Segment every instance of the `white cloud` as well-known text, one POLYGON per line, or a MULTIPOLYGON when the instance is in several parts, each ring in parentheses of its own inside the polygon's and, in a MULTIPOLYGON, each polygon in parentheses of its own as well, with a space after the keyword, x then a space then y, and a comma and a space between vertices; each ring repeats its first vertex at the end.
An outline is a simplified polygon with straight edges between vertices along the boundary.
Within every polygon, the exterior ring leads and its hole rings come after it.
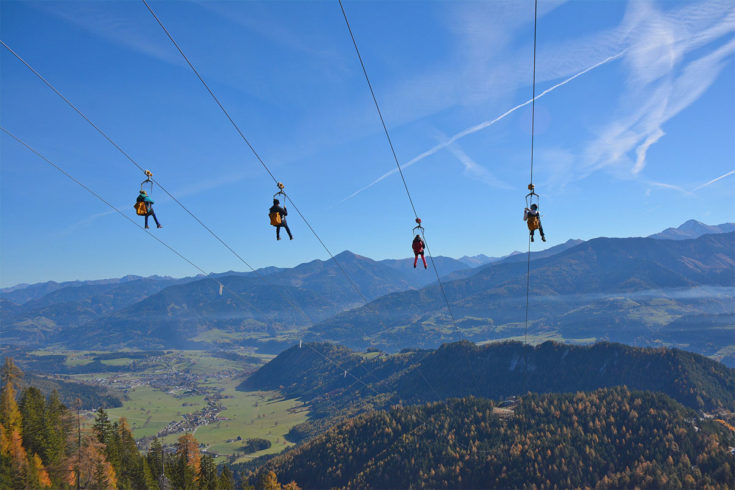
MULTIPOLYGON (((493 125, 507 117, 518 110, 530 104, 535 99, 530 99, 515 106, 494 118, 480 123, 465 129, 455 134, 443 142, 438 144, 401 165, 402 169, 406 169, 445 148, 450 146, 459 140, 465 137, 485 129, 493 125)), ((535 100, 539 99, 579 77, 593 70, 618 58, 624 54, 619 52, 618 54, 610 56, 590 66, 536 95, 535 100)), ((379 177, 369 184, 357 190, 345 198, 343 202, 354 197, 392 175, 399 171, 396 169, 392 169, 379 177)))
POLYGON ((735 169, 734 169, 701 185, 700 185, 693 189, 693 193, 694 192, 698 191, 716 182, 735 174, 735 169))
POLYGON ((583 177, 596 170, 611 166, 625 169, 635 176, 645 168, 647 155, 651 147, 665 136, 663 125, 699 99, 714 82, 735 50, 735 39, 703 52, 699 49, 715 43, 722 37, 735 31, 735 8, 732 3, 706 2, 667 13, 656 10, 650 2, 631 2, 629 12, 620 30, 627 32, 626 37, 629 41, 623 65, 628 68, 627 84, 618 104, 619 109, 615 117, 604 126, 598 137, 589 142, 582 158, 586 171, 579 174, 583 177))
MULTIPOLYGON (((115 44, 122 46, 172 65, 185 66, 184 62, 178 55, 153 28, 149 29, 136 22, 126 21, 124 17, 110 12, 110 3, 106 2, 99 3, 91 2, 77 2, 61 5, 55 2, 32 2, 29 4, 46 14, 66 20, 74 25, 115 44)), ((142 5, 141 15, 146 10, 142 5)))
POLYGON ((455 143, 448 146, 447 148, 457 159, 463 166, 465 175, 484 183, 492 187, 503 189, 512 189, 512 186, 495 177, 488 169, 480 165, 470 157, 455 143))

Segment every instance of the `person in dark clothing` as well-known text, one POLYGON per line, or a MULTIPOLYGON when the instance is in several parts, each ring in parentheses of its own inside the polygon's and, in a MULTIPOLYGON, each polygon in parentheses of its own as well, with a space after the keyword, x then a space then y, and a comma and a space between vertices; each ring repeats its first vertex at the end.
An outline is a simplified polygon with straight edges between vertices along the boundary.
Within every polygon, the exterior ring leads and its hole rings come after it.
POLYGON ((544 232, 540 220, 540 215, 538 211, 538 206, 535 204, 531 204, 530 209, 525 207, 524 214, 524 219, 527 223, 528 228, 530 232, 530 239, 532 243, 534 240, 534 232, 537 228, 539 230, 542 241, 546 241, 544 232))
POLYGON ((152 216, 158 228, 162 228, 162 226, 157 219, 152 207, 154 202, 147 194, 145 190, 140 190, 139 196, 137 197, 136 202, 139 203, 143 202, 146 207, 145 222, 145 228, 148 229, 148 220, 149 216, 152 216))
POLYGON ((293 236, 288 226, 286 221, 287 211, 285 207, 281 207, 279 199, 273 199, 273 206, 269 209, 269 213, 271 214, 277 213, 280 218, 280 224, 274 225, 276 228, 276 232, 277 240, 280 240, 280 228, 283 227, 288 234, 290 240, 292 240, 293 236))
POLYGON ((412 248, 414 252, 415 256, 414 263, 413 267, 416 268, 417 263, 419 255, 421 256, 423 263, 425 269, 427 269, 427 263, 424 256, 424 252, 425 244, 420 235, 416 235, 412 243, 412 248))

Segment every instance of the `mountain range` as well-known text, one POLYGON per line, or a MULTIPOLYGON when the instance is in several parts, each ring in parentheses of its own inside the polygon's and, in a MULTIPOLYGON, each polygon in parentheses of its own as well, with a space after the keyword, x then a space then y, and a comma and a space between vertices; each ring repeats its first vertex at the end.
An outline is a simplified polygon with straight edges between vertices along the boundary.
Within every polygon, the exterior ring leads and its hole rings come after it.
POLYGON ((675 240, 680 240, 697 238, 704 235, 709 234, 727 233, 735 231, 735 223, 726 223, 718 225, 708 225, 693 219, 687 221, 678 227, 674 228, 668 228, 659 233, 649 236, 649 238, 675 240))
MULTIPOLYGON (((137 347, 142 348, 203 347, 232 342, 276 353, 299 339, 336 341, 355 348, 375 347, 391 352, 407 347, 435 347, 444 342, 465 339, 481 342, 525 335, 526 254, 513 253, 505 257, 435 258, 456 323, 446 308, 442 293, 430 271, 413 270, 410 259, 376 261, 347 251, 328 261, 315 260, 292 268, 264 268, 258 274, 234 272, 178 279, 158 277, 46 283, 0 290, 0 332, 6 345, 25 346, 56 344, 76 348, 137 347), (225 285, 221 296, 218 281, 225 285), (467 263, 483 264, 472 268, 467 263)), ((680 227, 678 234, 701 235, 695 239, 642 238, 574 240, 531 254, 528 334, 534 342, 551 339, 587 342, 600 338, 638 345, 672 345, 695 350, 735 366, 735 232, 720 233, 735 224, 712 226, 690 221, 680 227)))
MULTIPOLYGON (((735 312, 735 232, 677 241, 645 238, 616 239, 602 238, 581 243, 549 257, 532 261, 529 296, 529 333, 536 339, 604 339, 633 344, 675 343, 683 347, 691 341, 680 330, 673 337, 666 327, 686 316, 690 325, 698 318, 703 321, 697 335, 707 339, 730 335, 727 344, 710 347, 709 355, 735 342, 735 325, 729 321, 735 312), (716 325, 711 322, 715 318, 721 321, 716 325)), ((435 285, 418 290, 390 294, 361 307, 347 311, 311 327, 305 338, 310 340, 331 341, 358 348, 373 347, 391 351, 417 346, 432 347, 451 340, 467 339, 477 342, 525 335, 526 264, 510 259, 478 268, 469 277, 444 282, 443 291, 452 309, 450 317, 441 289, 435 285)))

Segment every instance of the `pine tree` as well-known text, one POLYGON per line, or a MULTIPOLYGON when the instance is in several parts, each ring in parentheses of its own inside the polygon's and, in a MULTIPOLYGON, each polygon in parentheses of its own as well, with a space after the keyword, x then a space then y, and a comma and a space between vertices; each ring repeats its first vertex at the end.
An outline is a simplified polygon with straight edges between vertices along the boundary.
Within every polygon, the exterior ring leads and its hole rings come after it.
POLYGON ((228 465, 224 465, 220 474, 218 488, 222 490, 235 490, 235 483, 233 474, 228 465))
POLYGON ((170 472, 171 476, 171 482, 174 488, 186 490, 192 490, 196 489, 201 466, 201 455, 199 450, 198 443, 192 434, 185 434, 179 438, 177 444, 176 461, 174 467, 170 472))
POLYGON ((151 473, 156 481, 158 481, 163 471, 163 448, 161 443, 158 438, 154 438, 152 442, 149 450, 146 456, 146 460, 151 473))
POLYGON ((97 411, 95 417, 95 421, 93 427, 94 432, 99 442, 106 444, 109 438, 111 428, 111 424, 108 416, 105 410, 101 406, 97 411))
POLYGON ((198 476, 198 488, 201 490, 217 490, 218 479, 217 470, 213 460, 210 456, 205 455, 201 457, 200 464, 200 470, 198 476))
POLYGON ((71 425, 66 417, 67 411, 63 404, 61 403, 58 392, 54 390, 48 399, 46 404, 44 424, 46 433, 45 437, 46 441, 45 456, 44 461, 53 474, 54 472, 53 468, 61 464, 66 451, 66 438, 65 434, 71 431, 71 425))
POLYGON ((144 486, 143 462, 139 452, 133 435, 125 418, 121 418, 118 423, 119 441, 120 467, 118 471, 120 481, 124 482, 124 486, 132 488, 140 488, 144 486))
POLYGON ((24 390, 21 395, 19 406, 22 421, 21 426, 22 427, 23 445, 29 454, 38 454, 44 461, 48 460, 48 455, 47 451, 48 447, 45 413, 46 409, 45 399, 40 390, 34 387, 29 387, 24 390))
POLYGON ((143 458, 143 471, 145 488, 148 490, 159 490, 159 486, 155 477, 152 471, 147 459, 143 458))

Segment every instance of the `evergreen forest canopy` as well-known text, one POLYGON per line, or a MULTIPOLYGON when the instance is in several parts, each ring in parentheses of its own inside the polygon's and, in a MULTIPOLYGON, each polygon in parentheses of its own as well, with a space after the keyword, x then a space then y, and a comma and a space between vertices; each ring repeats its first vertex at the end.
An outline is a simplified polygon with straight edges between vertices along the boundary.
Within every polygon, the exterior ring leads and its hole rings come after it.
POLYGON ((368 413, 346 421, 302 446, 268 462, 260 473, 271 471, 306 488, 592 488, 731 488, 735 485, 734 458, 728 447, 735 444, 735 435, 715 421, 698 419, 695 413, 664 395, 610 387, 586 393, 533 395, 524 396, 512 411, 499 409, 491 401, 473 398, 458 399, 368 413))
POLYGON ((434 351, 412 350, 390 355, 377 352, 361 353, 331 344, 305 344, 288 349, 246 379, 240 389, 279 390, 288 396, 307 399, 312 407, 312 420, 294 429, 291 437, 299 439, 313 435, 342 418, 375 408, 387 408, 396 403, 419 403, 455 397, 473 396, 501 400, 531 391, 540 393, 585 391, 623 385, 636 389, 663 392, 688 407, 710 411, 735 411, 735 370, 699 355, 675 349, 636 348, 613 343, 601 343, 590 346, 575 346, 550 342, 533 347, 515 341, 478 346, 466 341, 445 345, 434 351), (345 376, 345 370, 355 376, 345 376))

